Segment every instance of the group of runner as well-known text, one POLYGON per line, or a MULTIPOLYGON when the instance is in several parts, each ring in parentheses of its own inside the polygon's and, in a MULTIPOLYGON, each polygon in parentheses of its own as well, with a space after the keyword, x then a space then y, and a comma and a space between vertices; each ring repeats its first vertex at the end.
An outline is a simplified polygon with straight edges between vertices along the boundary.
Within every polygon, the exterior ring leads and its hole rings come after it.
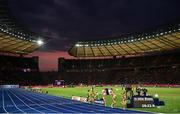
MULTIPOLYGON (((105 107, 106 105, 107 107, 107 102, 106 98, 109 94, 110 95, 112 100, 111 106, 113 109, 116 105, 117 101, 117 96, 115 92, 114 93, 113 89, 107 89, 109 90, 103 89, 102 92, 102 99, 105 107), (108 90, 108 94, 107 92, 108 90)), ((87 101, 91 103, 94 103, 97 98, 98 100, 97 96, 98 98, 99 93, 96 92, 95 94, 93 86, 89 91, 88 89, 87 97, 87 101)), ((126 107, 126 95, 124 91, 121 96, 121 100, 122 108, 125 109, 126 107)))

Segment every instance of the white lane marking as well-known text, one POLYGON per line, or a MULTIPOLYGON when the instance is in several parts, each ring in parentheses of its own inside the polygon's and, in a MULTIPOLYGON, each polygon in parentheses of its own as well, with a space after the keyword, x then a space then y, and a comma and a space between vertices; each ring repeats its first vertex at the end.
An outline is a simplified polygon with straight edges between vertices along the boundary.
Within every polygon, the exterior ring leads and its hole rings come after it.
MULTIPOLYGON (((106 112, 113 112, 110 110, 105 108, 106 107, 102 107, 100 108, 99 106, 98 108, 100 109, 96 109, 97 107, 97 106, 95 106, 88 104, 84 104, 86 105, 86 106, 78 106, 80 105, 76 106, 78 105, 74 105, 75 107, 74 106, 73 109, 79 110, 79 108, 81 108, 80 111, 82 111, 82 110, 87 112, 87 109, 89 112, 93 112, 97 111, 101 112, 99 111, 103 112, 101 111, 106 112), (89 106, 91 106, 92 108, 89 107, 86 107, 88 105, 89 106), (104 109, 105 110, 101 109, 104 108, 104 109), (93 109, 94 111, 91 110, 93 109), (94 109, 93 106, 94 107, 95 107, 94 109), (89 111, 90 109, 91 111, 89 111), (83 108, 85 109, 82 109, 83 108)), ((53 99, 57 97, 51 98, 48 100, 47 100, 46 96, 45 96, 38 94, 33 94, 34 98, 35 97, 41 99, 45 101, 44 99, 46 99, 46 101, 53 101, 57 102, 57 100, 53 99), (38 96, 40 97, 37 97, 38 96), (51 99, 53 100, 50 100, 51 99)), ((71 100, 64 99, 60 98, 62 99, 58 98, 56 99, 60 100, 69 101, 71 100)), ((63 106, 71 108, 71 106, 63 105, 63 106)), ((32 95, 31 93, 27 93, 30 95, 32 95)), ((73 106, 73 103, 71 103, 72 104, 73 106)), ((83 103, 78 103, 81 104, 83 103)))
MULTIPOLYGON (((46 96, 42 96, 37 94, 30 94, 30 93, 28 93, 30 95, 35 97, 32 97, 32 98, 37 100, 41 99, 41 102, 42 102, 46 104, 48 103, 48 101, 54 101, 57 102, 57 100, 54 99, 53 100, 47 100, 46 96), (37 98, 39 98, 39 99, 37 99, 37 98), (44 100, 45 98, 46 100, 44 100), (36 98, 33 98, 36 97, 36 98), (39 97, 38 97, 39 96, 39 97), (42 101, 43 100, 43 101, 42 101)), ((79 110, 79 111, 86 111, 88 113, 87 110, 79 109, 79 107, 78 108, 72 107, 71 106, 68 106, 66 104, 73 104, 73 103, 66 103, 64 105, 63 104, 56 103, 56 105, 63 105, 64 107, 68 107, 68 108, 75 109, 75 110, 79 110)), ((59 108, 60 107, 54 106, 55 107, 59 108)), ((63 98, 62 100, 64 100, 63 98)), ((80 102, 79 104, 81 104, 80 102)), ((61 100, 61 99, 58 99, 61 100)), ((49 96, 48 96, 49 97, 49 96)), ((54 104, 54 103, 53 103, 54 104)), ((92 111, 91 112, 92 112, 92 111)))
POLYGON ((6 113, 8 113, 7 109, 6 111, 4 104, 5 106, 4 94, 4 90, 2 88, 2 96, 3 108, 6 113))
MULTIPOLYGON (((76 107, 80 107, 82 108, 83 107, 87 109, 87 108, 91 110, 93 109, 94 110, 99 111, 103 111, 111 113, 114 112, 118 112, 116 113, 121 112, 123 111, 120 109, 113 108, 112 110, 112 108, 99 105, 95 105, 86 103, 82 103, 84 105, 79 105, 77 106, 75 103, 76 107)), ((49 96, 52 98, 49 98, 55 101, 57 101, 55 99, 59 100, 70 101, 72 100, 68 99, 67 99, 59 97, 53 96, 49 96)), ((41 96, 45 98, 47 97, 43 96, 43 94, 38 94, 37 92, 37 95, 41 96)), ((80 104, 81 104, 81 103, 77 102, 80 104)))
MULTIPOLYGON (((33 103, 43 108, 53 112, 59 113, 59 111, 56 111, 45 107, 40 105, 32 100, 30 100, 33 99, 33 97, 31 97, 31 99, 30 98, 26 98, 31 96, 27 96, 25 97, 24 93, 21 93, 21 96, 20 94, 18 95, 23 97, 23 98, 27 99, 33 103)), ((61 108, 61 110, 65 110, 66 109, 61 108)), ((73 111, 67 110, 66 111, 72 112, 73 111)), ((39 100, 38 100, 38 101, 42 102, 39 100)), ((50 106, 49 103, 48 105, 50 106)), ((60 108, 59 107, 59 109, 60 109, 60 108)))
POLYGON ((15 107, 20 111, 23 113, 27 113, 25 112, 19 108, 17 106, 12 98, 8 93, 6 90, 6 92, 7 94, 10 99, 15 107))
MULTIPOLYGON (((32 98, 42 102, 45 104, 49 103, 48 102, 48 100, 47 101, 43 99, 40 97, 35 96, 35 94, 33 98, 32 96, 32 98), (37 99, 38 97, 39 98, 39 99, 37 99), (41 99, 42 100, 38 100, 40 99, 41 99), (37 97, 36 99, 35 97, 36 97, 37 97)), ((68 103, 65 103, 65 105, 61 104, 62 106, 67 107, 71 109, 80 111, 86 111, 88 114, 88 111, 86 110, 81 109, 73 107, 67 106, 66 104, 68 103)), ((47 104, 50 105, 54 107, 59 108, 61 108, 56 106, 55 106, 51 104, 47 104)), ((53 101, 51 100, 49 100, 49 101, 53 101)), ((58 103, 55 104, 58 105, 58 103)), ((73 111, 73 113, 74 112, 76 111, 73 111)), ((69 110, 71 111, 73 110, 69 110)), ((56 101, 57 103, 57 100, 56 101)), ((72 103, 71 102, 71 104, 72 104, 72 103)), ((59 104, 59 106, 60 106, 60 105, 59 104)), ((63 109, 64 109, 64 108, 63 107, 63 109)))
POLYGON ((10 92, 15 96, 17 97, 15 98, 18 98, 23 104, 31 109, 36 111, 40 113, 44 113, 38 110, 36 110, 36 109, 31 107, 27 104, 21 99, 19 97, 10 91, 8 92, 10 92))
MULTIPOLYGON (((71 110, 68 110, 68 109, 64 109, 65 108, 58 107, 50 104, 47 104, 48 102, 44 102, 45 101, 39 100, 40 99, 40 97, 38 97, 39 99, 30 96, 31 96, 34 96, 32 94, 26 93, 26 94, 22 93, 20 96, 21 96, 29 100, 30 101, 35 103, 34 101, 31 100, 31 99, 36 99, 37 101, 43 102, 44 104, 46 104, 50 106, 60 109, 60 110, 65 110, 72 113, 77 113, 77 112, 71 110), (28 98, 27 97, 30 97, 31 99, 28 98), (28 96, 26 94, 28 94, 28 96), (30 95, 31 95, 31 96, 30 95), (25 96, 26 96, 26 97, 25 96)), ((36 103, 37 104, 37 103, 36 103)), ((39 104, 38 104, 39 105, 39 104)), ((41 106, 41 105, 40 106, 41 106)), ((57 111, 56 112, 57 112, 57 111)))

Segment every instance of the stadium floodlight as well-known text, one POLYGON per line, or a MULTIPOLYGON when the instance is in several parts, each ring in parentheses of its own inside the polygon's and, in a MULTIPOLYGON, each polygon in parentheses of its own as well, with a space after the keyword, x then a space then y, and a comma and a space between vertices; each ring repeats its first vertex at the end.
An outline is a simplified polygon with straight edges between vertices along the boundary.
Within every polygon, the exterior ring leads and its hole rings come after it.
POLYGON ((87 44, 84 46, 88 47, 90 45, 87 44))
POLYGON ((38 39, 37 42, 37 44, 41 46, 42 45, 45 43, 40 39, 38 39))
POLYGON ((165 33, 160 33, 160 35, 163 35, 165 33))
POLYGON ((74 46, 78 47, 81 45, 77 44, 74 46))

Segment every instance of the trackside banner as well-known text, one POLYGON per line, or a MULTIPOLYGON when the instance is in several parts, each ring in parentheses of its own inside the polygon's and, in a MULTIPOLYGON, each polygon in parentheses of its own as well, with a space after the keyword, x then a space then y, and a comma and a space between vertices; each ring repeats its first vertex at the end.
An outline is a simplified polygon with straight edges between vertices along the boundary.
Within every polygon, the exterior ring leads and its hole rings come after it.
POLYGON ((83 97, 76 96, 72 96, 72 100, 83 102, 87 102, 87 98, 83 97))

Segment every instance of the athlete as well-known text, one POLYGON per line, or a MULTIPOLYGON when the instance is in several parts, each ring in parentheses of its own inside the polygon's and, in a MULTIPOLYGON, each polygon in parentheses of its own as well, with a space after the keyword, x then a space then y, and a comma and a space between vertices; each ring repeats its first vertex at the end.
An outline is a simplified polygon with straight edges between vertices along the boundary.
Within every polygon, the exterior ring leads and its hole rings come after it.
POLYGON ((125 110, 126 106, 126 94, 127 93, 123 92, 122 97, 121 101, 122 100, 121 102, 123 110, 125 110))
POLYGON ((111 107, 114 108, 116 104, 116 95, 113 90, 111 90, 111 94, 110 94, 112 98, 112 102, 111 107))
POLYGON ((94 103, 96 98, 95 99, 96 96, 95 95, 93 85, 89 91, 88 89, 87 97, 87 101, 91 103, 94 103))
POLYGON ((91 103, 94 103, 96 98, 95 99, 96 96, 94 92, 94 86, 92 86, 91 89, 91 103))
POLYGON ((106 91, 104 88, 102 91, 102 97, 104 104, 105 107, 106 105, 106 94, 107 96, 106 91))
POLYGON ((87 97, 87 102, 90 102, 90 90, 88 90, 87 97))

